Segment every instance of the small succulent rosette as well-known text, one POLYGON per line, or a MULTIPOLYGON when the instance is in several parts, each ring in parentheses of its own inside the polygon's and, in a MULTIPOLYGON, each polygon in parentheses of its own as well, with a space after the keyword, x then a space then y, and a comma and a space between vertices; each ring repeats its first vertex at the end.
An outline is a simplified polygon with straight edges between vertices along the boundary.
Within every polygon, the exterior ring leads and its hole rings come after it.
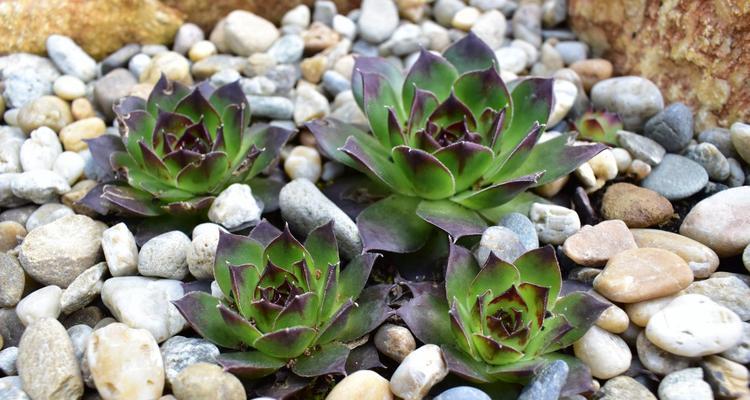
POLYGON ((554 352, 569 346, 584 335, 608 305, 583 292, 573 292, 561 297, 562 284, 559 266, 553 248, 548 246, 527 252, 512 263, 505 262, 491 254, 483 266, 479 266, 474 257, 468 250, 457 245, 452 245, 447 263, 445 287, 416 285, 411 288, 415 298, 398 310, 398 314, 422 342, 441 344, 448 367, 452 372, 472 381, 483 383, 498 381, 524 383, 551 360, 562 359, 570 365, 571 370, 568 390, 576 393, 590 390, 591 378, 587 368, 575 358, 554 352))
POLYGON ((334 160, 360 171, 389 189, 392 195, 372 205, 360 214, 357 220, 365 248, 398 252, 412 252, 423 246, 434 225, 457 239, 463 236, 481 234, 487 225, 480 213, 502 205, 529 188, 545 184, 569 173, 605 148, 602 144, 572 145, 572 138, 564 134, 544 141, 540 140, 553 106, 553 83, 552 79, 526 78, 505 84, 499 74, 494 52, 478 37, 470 33, 446 50, 442 56, 424 50, 405 77, 390 61, 381 58, 359 57, 355 63, 352 85, 355 99, 368 118, 370 133, 356 126, 330 118, 312 122, 307 125, 316 138, 322 153, 334 160))
POLYGON ((574 123, 574 127, 579 133, 580 137, 584 139, 613 145, 617 145, 617 132, 623 129, 623 125, 621 119, 617 114, 606 111, 592 111, 590 110, 581 115, 574 123))
POLYGON ((101 178, 104 184, 90 193, 98 198, 87 198, 84 204, 103 214, 112 209, 126 215, 148 217, 169 214, 205 213, 216 195, 233 183, 249 183, 252 188, 261 190, 267 186, 256 177, 277 159, 281 148, 292 133, 282 128, 259 123, 250 125, 251 117, 250 107, 237 81, 215 89, 208 81, 191 89, 177 82, 169 81, 162 75, 147 100, 132 96, 121 99, 114 107, 122 137, 103 135, 88 142, 93 159, 103 171, 109 171, 101 178))
POLYGON ((388 304, 390 285, 365 286, 377 255, 368 253, 357 256, 342 269, 332 222, 311 231, 304 244, 296 240, 287 228, 282 233, 263 220, 247 237, 222 232, 218 245, 214 270, 216 281, 223 295, 221 299, 204 292, 190 292, 174 303, 187 321, 200 335, 220 346, 239 351, 221 354, 216 361, 227 370, 239 376, 252 379, 269 375, 287 365, 296 376, 311 377, 327 374, 343 374, 351 348, 344 343, 362 337, 381 324, 392 312, 388 304))

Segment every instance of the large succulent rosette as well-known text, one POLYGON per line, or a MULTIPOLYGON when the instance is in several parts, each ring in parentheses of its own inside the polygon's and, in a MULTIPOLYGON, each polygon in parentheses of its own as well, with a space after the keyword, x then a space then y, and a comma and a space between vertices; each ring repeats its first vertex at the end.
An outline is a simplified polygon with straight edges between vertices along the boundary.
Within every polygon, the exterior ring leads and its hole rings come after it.
POLYGON ((293 373, 304 377, 343 372, 351 348, 343 343, 358 339, 382 323, 392 313, 386 302, 391 285, 377 285, 364 288, 377 255, 368 253, 355 257, 342 270, 332 222, 316 229, 309 234, 304 244, 297 241, 287 229, 281 232, 263 220, 247 237, 222 232, 217 248, 214 275, 223 297, 219 298, 204 292, 191 292, 174 303, 190 325, 205 338, 223 347, 240 351, 220 355, 216 360, 227 370, 245 378, 258 378, 268 375, 285 366, 290 366, 293 373))
POLYGON ((529 188, 547 183, 567 174, 605 148, 599 144, 571 146, 572 138, 565 135, 539 142, 553 106, 552 80, 537 78, 519 79, 507 86, 500 77, 493 51, 472 33, 445 50, 442 56, 424 50, 405 77, 390 61, 380 58, 360 57, 356 60, 352 82, 355 99, 368 118, 371 134, 357 126, 329 118, 307 124, 324 155, 362 172, 388 188, 392 195, 367 208, 357 218, 365 248, 411 253, 424 245, 432 226, 437 226, 455 238, 480 234, 487 226, 480 212, 500 206, 529 188))
POLYGON ((562 359, 572 365, 571 376, 579 381, 573 391, 583 391, 590 389, 591 379, 585 367, 573 357, 554 353, 567 347, 584 335, 608 305, 583 292, 575 291, 558 298, 563 290, 559 266, 553 248, 548 246, 527 252, 512 263, 503 262, 492 253, 481 268, 467 248, 451 245, 446 271, 445 287, 416 285, 411 289, 415 297, 397 312, 422 342, 441 344, 451 371, 472 381, 488 383, 499 380, 523 383, 550 360, 562 359))
POLYGON ((192 89, 161 76, 147 100, 132 96, 121 99, 114 108, 120 128, 121 138, 107 134, 88 142, 93 158, 103 169, 113 171, 102 178, 106 184, 94 193, 110 207, 125 214, 144 217, 171 214, 205 212, 217 194, 233 183, 248 183, 254 188, 267 186, 262 183, 254 185, 253 179, 277 159, 281 147, 292 132, 278 127, 257 123, 250 126, 251 114, 249 105, 238 83, 234 82, 216 89, 206 81, 192 89))

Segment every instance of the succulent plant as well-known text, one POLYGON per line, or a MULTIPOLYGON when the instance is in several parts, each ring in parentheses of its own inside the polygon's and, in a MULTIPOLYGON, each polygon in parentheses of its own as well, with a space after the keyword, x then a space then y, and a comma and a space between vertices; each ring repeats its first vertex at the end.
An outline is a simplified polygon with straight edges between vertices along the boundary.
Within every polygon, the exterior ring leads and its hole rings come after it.
POLYGON ((364 288, 376 255, 368 253, 357 256, 342 270, 332 222, 313 230, 303 244, 296 240, 287 228, 281 232, 263 220, 247 237, 225 233, 220 235, 214 268, 215 279, 224 297, 219 298, 203 292, 190 292, 174 303, 190 325, 202 336, 220 346, 241 351, 222 355, 216 360, 228 371, 247 378, 256 378, 268 375, 287 365, 296 375, 308 377, 332 373, 342 373, 350 350, 343 342, 358 339, 382 323, 392 313, 386 301, 390 285, 377 285, 364 288))
POLYGON ((366 250, 378 249, 399 252, 413 252, 424 244, 432 225, 439 227, 456 239, 463 236, 480 234, 487 226, 480 213, 508 202, 526 189, 547 183, 567 174, 605 148, 599 144, 571 146, 569 137, 564 135, 540 142, 553 102, 552 79, 533 78, 517 80, 506 86, 499 74, 494 52, 480 39, 471 33, 449 47, 442 56, 423 50, 405 78, 396 66, 383 58, 359 57, 355 63, 352 86, 356 101, 367 116, 372 134, 353 125, 330 118, 311 122, 307 126, 315 136, 322 153, 328 157, 360 171, 389 188, 392 195, 372 205, 359 215, 358 224, 366 250))
MULTIPOLYGON (((584 334, 608 305, 583 292, 574 292, 558 298, 562 288, 560 271, 553 247, 548 246, 527 252, 511 263, 503 262, 492 253, 481 268, 468 250, 457 245, 451 245, 446 271, 445 288, 414 288, 414 298, 397 312, 422 342, 441 344, 451 371, 468 379, 485 383, 497 380, 523 382, 549 360, 563 358, 566 362, 577 363, 573 358, 553 353, 570 345, 584 334)), ((581 384, 590 384, 590 377, 581 384)))
POLYGON ((582 138, 593 141, 615 145, 617 144, 617 132, 623 129, 623 125, 621 120, 617 114, 604 111, 588 111, 583 114, 575 121, 574 125, 582 138))
POLYGON ((170 82, 162 75, 147 100, 134 96, 122 98, 114 107, 120 127, 121 139, 110 134, 88 141, 93 159, 104 169, 113 171, 103 180, 115 180, 105 184, 97 194, 116 210, 128 215, 153 216, 164 214, 205 212, 217 194, 233 183, 248 183, 276 159, 281 147, 291 135, 290 131, 265 124, 250 125, 251 113, 245 96, 237 81, 215 89, 207 81, 191 89, 177 82, 170 82))

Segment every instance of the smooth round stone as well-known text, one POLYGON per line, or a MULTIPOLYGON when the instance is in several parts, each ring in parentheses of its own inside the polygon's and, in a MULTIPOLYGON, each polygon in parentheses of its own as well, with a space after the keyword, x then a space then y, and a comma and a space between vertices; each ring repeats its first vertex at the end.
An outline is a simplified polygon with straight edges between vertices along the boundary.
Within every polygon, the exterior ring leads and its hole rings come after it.
POLYGON ((48 55, 59 69, 66 74, 75 76, 86 82, 93 80, 96 76, 96 61, 90 56, 69 37, 60 35, 50 35, 46 40, 45 44, 48 55))
POLYGON ((393 400, 393 396, 390 390, 389 381, 376 372, 368 370, 360 370, 348 375, 337 384, 325 398, 327 400, 349 400, 353 399, 364 400, 393 400))
POLYGON ((647 247, 658 248, 670 251, 676 254, 686 261, 693 272, 695 278, 707 278, 719 267, 719 258, 713 250, 697 241, 675 233, 654 229, 631 229, 632 234, 638 247, 647 247))
POLYGON ((661 111, 664 107, 664 101, 658 87, 648 79, 636 76, 624 76, 602 80, 591 88, 591 98, 594 108, 605 109, 618 114, 622 118, 625 129, 632 130, 639 130, 649 118, 661 111))
POLYGON ((83 308, 99 296, 103 282, 103 277, 107 271, 107 263, 101 262, 88 269, 81 274, 64 290, 60 299, 60 303, 63 313, 69 314, 83 308))
POLYGON ((655 191, 639 187, 629 183, 615 183, 607 188, 602 199, 602 215, 609 220, 622 220, 627 227, 634 228, 644 228, 660 224, 670 219, 674 213, 672 205, 666 198, 655 191))
POLYGON ((213 279, 213 269, 215 261, 216 251, 220 236, 218 229, 214 229, 198 235, 194 235, 191 246, 188 250, 186 259, 190 273, 197 279, 213 279))
POLYGON ((638 357, 642 364, 650 371, 659 375, 665 375, 689 367, 692 361, 691 359, 678 356, 670 353, 656 346, 648 340, 648 339, 643 331, 637 336, 636 346, 638 357))
POLYGON ((619 145, 627 150, 634 158, 642 160, 652 166, 655 166, 661 163, 665 155, 666 151, 659 143, 647 137, 631 132, 623 130, 617 131, 617 141, 619 145))
POLYGON ((705 379, 711 386, 716 397, 720 399, 745 399, 750 397, 750 374, 747 368, 740 364, 715 355, 704 358, 701 364, 704 374, 705 379))
POLYGON ((279 31, 272 23, 259 16, 247 11, 241 10, 235 10, 228 15, 225 19, 224 28, 225 40, 230 50, 234 53, 241 56, 249 56, 254 53, 266 51, 279 36, 279 31))
POLYGON ((245 184, 235 183, 226 188, 218 195, 209 208, 208 215, 209 220, 230 229, 240 229, 257 223, 260 219, 263 205, 258 203, 253 195, 251 187, 245 184))
POLYGON ((197 42, 189 49, 188 56, 190 60, 196 63, 209 57, 215 55, 218 51, 215 45, 211 42, 206 40, 201 41, 197 42))
POLYGON ((480 264, 484 265, 487 261, 491 252, 496 257, 506 262, 511 263, 527 251, 515 233, 508 228, 497 226, 492 226, 483 231, 478 247, 475 252, 475 256, 480 264))
POLYGON ((116 277, 118 276, 135 275, 137 271, 138 255, 138 250, 135 239, 133 235, 124 223, 119 223, 103 231, 102 237, 102 249, 111 275, 116 277))
POLYGON ((693 120, 692 111, 683 103, 678 102, 671 104, 650 119, 649 119, 644 128, 644 135, 654 140, 660 144, 668 151, 674 153, 678 153, 688 145, 693 136, 693 120))
POLYGON ((742 260, 745 267, 749 272, 750 270, 750 244, 748 244, 748 245, 744 250, 742 256, 742 260))
POLYGON ((713 400, 714 398, 710 385, 703 380, 703 370, 700 368, 686 368, 669 373, 660 383, 658 389, 659 400, 713 400))
POLYGON ((44 125, 57 132, 73 121, 72 115, 68 103, 56 96, 41 96, 25 104, 18 113, 18 125, 25 132, 30 132, 44 125))
POLYGON ((111 71, 95 82, 94 87, 94 99, 99 107, 108 118, 114 118, 114 114, 113 105, 120 99, 128 95, 132 89, 138 82, 135 76, 129 70, 122 68, 118 68, 111 71))
POLYGON ((667 306, 651 317, 645 330, 647 338, 654 344, 670 353, 687 357, 695 357, 719 353, 735 346, 741 340, 743 327, 740 318, 732 311, 714 302, 706 296, 695 294, 687 294, 676 298, 667 306))
POLYGON ((672 302, 678 295, 672 295, 644 301, 624 305, 626 313, 627 313, 631 322, 640 327, 646 327, 651 317, 672 302))
POLYGON ((301 58, 305 49, 305 43, 300 35, 293 35, 284 35, 279 39, 269 48, 267 53, 275 58, 277 62, 284 64, 294 63, 298 62, 301 58))
POLYGON ((72 101, 71 106, 71 111, 72 115, 75 120, 81 120, 86 118, 95 117, 95 112, 93 106, 89 100, 85 98, 79 98, 72 101))
POLYGON ((716 252, 721 257, 729 257, 739 255, 750 242, 750 185, 725 190, 715 194, 703 200, 694 206, 685 218, 680 228, 680 234, 696 240, 706 245, 716 252))
POLYGON ((637 181, 641 181, 647 177, 651 173, 652 167, 648 164, 639 159, 635 159, 629 166, 626 171, 627 174, 634 177, 637 181))
POLYGON ((53 90, 56 95, 64 100, 73 100, 77 98, 85 96, 86 92, 86 84, 77 77, 69 75, 63 75, 55 80, 53 86, 53 90))
POLYGON ((549 363, 539 371, 535 373, 528 385, 524 388, 517 400, 559 400, 561 391, 566 382, 569 372, 569 367, 563 360, 558 360, 549 363))
POLYGON ((332 26, 335 31, 344 37, 352 40, 355 38, 357 31, 357 27, 355 22, 348 18, 342 15, 335 15, 332 20, 332 26))
POLYGON ((319 179, 322 171, 322 164, 320 155, 316 149, 306 146, 297 146, 292 149, 284 163, 284 170, 291 179, 303 178, 315 182, 319 179))
POLYGON ((324 117, 330 113, 330 106, 326 97, 312 87, 306 86, 298 89, 294 105, 293 120, 299 126, 305 122, 324 117))
POLYGON ((528 217, 520 213, 514 212, 505 215, 498 221, 498 225, 502 226, 514 232, 526 250, 529 251, 539 247, 539 240, 533 223, 529 219, 528 217))
POLYGON ((374 337, 374 342, 375 346, 381 353, 398 362, 402 362, 405 357, 415 350, 416 346, 416 342, 411 332, 406 328, 401 326, 390 324, 385 324, 379 328, 374 337))
POLYGON ((213 398, 232 400, 245 400, 247 397, 243 386, 239 379, 233 375, 224 371, 220 366, 203 362, 199 362, 191 365, 181 371, 174 380, 172 384, 172 390, 175 396, 181 400, 199 400, 213 398))
POLYGON ((736 122, 730 127, 731 140, 735 149, 746 163, 750 163, 750 125, 744 123, 736 122))
POLYGON ((698 192, 706 186, 709 178, 707 173, 701 165, 685 157, 674 154, 666 154, 660 164, 654 168, 651 172, 641 183, 642 187, 655 191, 670 200, 677 200, 687 198, 698 192))
POLYGON ((155 84, 163 74, 168 79, 182 83, 186 85, 190 85, 194 82, 190 72, 190 63, 185 57, 178 53, 170 51, 166 51, 158 54, 152 58, 139 75, 139 82, 144 83, 155 84))
POLYGON ((122 323, 113 323, 94 331, 89 340, 86 352, 88 367, 99 394, 104 400, 127 399, 154 399, 161 396, 164 386, 164 370, 162 358, 157 343, 148 331, 141 329, 133 329, 122 323))
POLYGON ((24 171, 45 170, 52 170, 56 159, 62 152, 62 147, 56 133, 47 127, 41 127, 31 132, 30 138, 24 141, 19 150, 19 159, 24 171))
POLYGON ((433 344, 426 344, 410 353, 401 363, 392 376, 390 380, 390 389, 393 394, 404 399, 419 399, 425 396, 433 386, 443 380, 448 374, 448 370, 442 355, 441 348, 433 344))
MULTIPOLYGON (((6 252, 16 247, 23 239, 27 233, 27 229, 22 225, 15 221, 2 221, 0 224, 0 252, 6 252)), ((2 302, 0 299, 0 305, 2 302)))
POLYGON ((491 400, 491 397, 484 392, 476 388, 468 386, 459 386, 447 390, 441 393, 437 396, 432 399, 434 400, 491 400))
POLYGON ((693 273, 684 260, 670 251, 654 248, 637 248, 621 252, 609 259, 603 271, 594 279, 593 286, 598 292, 611 301, 627 303, 633 303, 665 296, 675 293, 687 287, 693 280, 693 273))
POLYGON ((181 371, 190 366, 199 362, 214 363, 215 359, 219 354, 219 349, 213 344, 203 339, 195 338, 188 338, 181 336, 174 336, 163 343, 160 348, 165 367, 166 379, 172 385, 181 371))
POLYGON ((598 400, 636 400, 657 400, 655 396, 644 386, 634 379, 628 376, 618 376, 618 377, 608 380, 600 390, 596 394, 598 400))
MULTIPOLYGON (((473 24, 468 25, 468 20, 463 21, 464 27, 469 26, 469 29, 487 44, 490 48, 495 49, 499 48, 505 40, 505 34, 507 30, 507 24, 505 16, 499 11, 495 10, 489 10, 480 15, 473 24)), ((463 14, 474 7, 467 7, 458 12, 454 17, 453 23, 463 14)))
POLYGON ((578 94, 578 90, 575 84, 569 81, 560 79, 554 79, 553 90, 555 98, 554 107, 548 119, 547 126, 553 126, 562 121, 571 109, 578 94))
POLYGON ((24 333, 18 346, 17 369, 22 382, 24 391, 33 399, 48 399, 52 400, 77 399, 83 395, 84 389, 80 371, 72 343, 64 327, 55 318, 43 318, 28 326, 24 333))
POLYGON ((618 147, 611 149, 611 151, 615 159, 617 165, 618 173, 625 173, 628 168, 633 160, 629 152, 625 149, 618 147))
POLYGON ((750 323, 743 322, 743 333, 741 341, 733 347, 721 353, 721 356, 731 360, 738 363, 745 364, 750 363, 750 323))
POLYGON ((176 34, 174 40, 173 51, 185 55, 193 45, 198 42, 204 40, 205 36, 203 30, 198 26, 192 23, 186 23, 181 25, 176 34))
POLYGON ((37 290, 29 294, 18 303, 15 310, 18 317, 24 325, 28 326, 40 319, 45 318, 49 318, 56 319, 59 315, 61 311, 61 306, 60 302, 62 291, 59 286, 50 285, 37 290))
POLYGON ((75 184, 83 174, 85 166, 85 161, 78 153, 70 151, 65 151, 56 158, 52 170, 62 177, 71 185, 75 184))
POLYGON ((300 5, 293 8, 285 13, 281 20, 281 26, 290 25, 294 25, 302 28, 306 28, 310 24, 311 20, 311 15, 310 8, 305 5, 300 5))
POLYGON ((399 20, 398 9, 392 0, 363 0, 361 6, 361 13, 358 20, 358 25, 359 35, 366 41, 376 44, 380 43, 388 39, 398 26, 399 20))
MULTIPOLYGON (((451 23, 452 27, 461 30, 468 31, 478 20, 482 14, 477 8, 473 7, 465 7, 458 11, 453 17, 451 23)), ((504 17, 502 21, 505 21, 504 17)))
POLYGON ((517 74, 525 70, 527 65, 528 57, 527 53, 521 48, 514 46, 510 46, 506 47, 502 47, 496 50, 495 53, 501 71, 517 74))
POLYGON ((615 220, 605 221, 593 226, 586 225, 576 233, 566 239, 563 245, 563 250, 568 257, 578 264, 591 267, 605 265, 609 259, 617 254, 626 250, 633 249, 637 247, 632 235, 623 221, 614 219, 615 220))
POLYGON ((186 277, 188 273, 186 256, 191 244, 190 239, 183 233, 179 231, 172 231, 157 236, 151 239, 144 244, 139 253, 138 260, 138 270, 141 275, 146 276, 159 277, 171 279, 182 279, 186 277))
POLYGON ((140 52, 141 48, 139 44, 132 43, 124 46, 108 56, 101 61, 101 73, 106 74, 112 70, 122 67, 127 67, 128 61, 134 56, 140 52))
POLYGON ((25 274, 18 261, 15 257, 4 252, 0 252, 0 307, 6 307, 10 308, 15 306, 21 299, 25 284, 25 274))
POLYGON ((708 279, 694 282, 683 291, 683 293, 698 294, 705 295, 715 302, 733 311, 744 321, 750 320, 750 287, 736 276, 727 276, 725 277, 712 277, 708 279))
POLYGON ((578 231, 581 225, 579 216, 575 211, 558 205, 538 203, 533 203, 529 212, 529 217, 535 227, 540 242, 558 245, 563 244, 566 239, 578 231))
POLYGON ((729 176, 725 182, 729 187, 735 187, 744 186, 746 179, 746 175, 740 162, 733 158, 726 158, 729 165, 729 176))
MULTIPOLYGON (((16 375, 17 373, 16 363, 18 354, 18 347, 5 347, 0 353, 0 370, 6 375, 16 375)), ((1 338, 0 342, 2 342, 1 338)))
POLYGON ((586 91, 590 91, 595 84, 611 77, 613 73, 613 66, 611 62, 607 60, 598 58, 588 59, 575 62, 569 67, 579 75, 586 91))
POLYGON ((74 122, 60 130, 60 140, 62 143, 65 150, 77 152, 88 148, 88 146, 84 140, 91 139, 98 137, 105 133, 106 129, 106 125, 102 119, 97 117, 93 117, 74 122))
POLYGON ((598 179, 602 179, 606 181, 616 178, 618 173, 618 162, 612 149, 606 149, 601 152, 589 160, 586 164, 590 165, 595 175, 598 179))
POLYGON ((739 158, 740 157, 733 145, 731 138, 731 134, 729 129, 717 127, 712 127, 701 132, 697 138, 698 143, 703 143, 705 142, 713 144, 726 158, 739 158))
POLYGON ((584 336, 573 344, 573 348, 575 355, 590 368, 592 376, 601 379, 608 379, 619 375, 629 369, 632 358, 632 355, 628 346, 620 337, 596 326, 592 326, 584 336))
POLYGON ((701 143, 697 145, 689 147, 685 155, 689 158, 698 163, 707 171, 709 178, 715 181, 724 181, 730 176, 730 167, 728 161, 725 156, 721 153, 717 147, 710 143, 701 143))
POLYGON ((629 327, 629 318, 626 312, 621 308, 613 304, 602 312, 596 321, 597 326, 610 332, 618 334, 624 332, 629 327))

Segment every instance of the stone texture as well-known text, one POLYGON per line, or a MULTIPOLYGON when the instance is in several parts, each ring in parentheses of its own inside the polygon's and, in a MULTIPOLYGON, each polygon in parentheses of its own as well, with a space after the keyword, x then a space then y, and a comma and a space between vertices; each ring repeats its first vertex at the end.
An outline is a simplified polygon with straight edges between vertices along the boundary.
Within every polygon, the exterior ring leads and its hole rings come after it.
POLYGON ((100 59, 129 43, 137 42, 146 43, 170 43, 182 22, 180 13, 156 0, 113 0, 105 1, 49 0, 12 0, 4 3, 0 10, 0 36, 7 39, 0 41, 0 53, 25 52, 39 54, 46 54, 45 42, 48 36, 55 34, 69 36, 91 56, 100 59))
POLYGON ((658 388, 658 395, 661 400, 711 400, 714 398, 710 385, 703 380, 704 375, 702 368, 686 368, 679 371, 672 372, 663 379, 658 388))
POLYGON ((596 290, 608 299, 616 302, 633 303, 665 296, 675 293, 687 287, 693 280, 693 274, 685 261, 675 254, 666 250, 653 248, 639 248, 624 251, 610 258, 602 273, 595 278, 593 285, 596 290))
POLYGON ((206 340, 198 338, 189 338, 181 336, 175 336, 165 341, 161 346, 161 352, 164 363, 166 379, 171 385, 181 371, 193 364, 201 362, 208 363, 213 363, 215 359, 219 354, 219 350, 216 345, 206 340))
POLYGON ((607 188, 602 199, 602 215, 608 220, 622 220, 630 228, 645 228, 663 223, 672 217, 674 211, 671 202, 657 192, 628 183, 617 183, 607 188))
POLYGON ((595 226, 585 226, 575 234, 566 239, 563 245, 563 250, 568 257, 578 264, 586 266, 603 266, 610 258, 623 251, 636 248, 637 246, 632 235, 623 221, 619 220, 603 221, 595 226))
POLYGON ((360 370, 349 375, 340 381, 331 391, 326 398, 326 400, 348 400, 352 399, 367 400, 394 400, 389 387, 389 381, 376 372, 368 370, 360 370))
POLYGON ((750 379, 750 375, 747 368, 742 365, 718 356, 712 356, 704 359, 701 365, 703 369, 705 379, 711 386, 717 399, 747 399, 750 395, 750 389, 748 389, 750 379))
POLYGON ((746 83, 750 77, 750 31, 745 23, 750 16, 750 4, 743 2, 673 0, 668 2, 652 0, 617 0, 604 2, 593 0, 569 0, 569 23, 580 38, 590 44, 595 56, 603 55, 614 63, 616 73, 642 75, 654 81, 661 89, 667 101, 684 101, 709 125, 729 126, 735 120, 750 120, 750 88, 746 83))
POLYGON ((416 342, 411 332, 406 328, 401 326, 390 324, 385 324, 379 328, 374 337, 374 342, 375 346, 379 351, 395 361, 400 362, 416 348, 416 342))
POLYGON ((750 289, 742 280, 735 276, 720 276, 694 282, 685 289, 682 293, 695 294, 701 294, 706 296, 717 303, 733 311, 744 321, 750 320, 750 289))
POLYGON ((677 294, 653 299, 624 305, 625 310, 633 324, 640 327, 645 327, 652 316, 672 302, 677 297, 677 294))
POLYGON ((660 375, 665 375, 689 367, 692 359, 672 354, 662 349, 650 342, 643 331, 638 335, 636 342, 636 348, 639 359, 644 366, 650 371, 660 375))
POLYGON ((592 376, 601 379, 608 379, 619 375, 627 370, 630 366, 632 358, 631 352, 625 341, 618 336, 602 329, 593 325, 583 337, 574 343, 573 348, 575 355, 591 369, 592 376))
POLYGON ((444 360, 441 349, 437 345, 431 344, 426 344, 412 352, 405 358, 394 372, 390 380, 390 384, 391 392, 397 396, 404 399, 421 399, 428 393, 433 386, 443 380, 448 374, 448 370, 444 360))
POLYGON ((750 186, 743 186, 722 191, 703 200, 694 206, 685 218, 680 228, 680 234, 690 237, 706 245, 716 252, 720 257, 738 256, 750 242, 750 186))
POLYGON ((172 389, 175 396, 181 400, 199 400, 213 398, 231 400, 243 400, 247 399, 244 387, 238 378, 231 374, 226 372, 218 365, 201 362, 189 366, 179 373, 172 384, 172 389))
POLYGON ((713 250, 697 241, 675 233, 654 229, 630 229, 635 241, 639 247, 647 247, 658 248, 670 251, 676 254, 685 260, 693 272, 695 278, 707 278, 719 267, 719 258, 713 250))
POLYGON ((657 400, 655 396, 644 386, 634 379, 628 376, 619 376, 606 382, 604 386, 597 393, 596 399, 601 400, 623 400, 627 399, 650 400, 657 400))
POLYGON ((25 277, 24 272, 16 258, 5 253, 0 253, 0 307, 13 307, 18 303, 22 296, 25 284, 25 277))

